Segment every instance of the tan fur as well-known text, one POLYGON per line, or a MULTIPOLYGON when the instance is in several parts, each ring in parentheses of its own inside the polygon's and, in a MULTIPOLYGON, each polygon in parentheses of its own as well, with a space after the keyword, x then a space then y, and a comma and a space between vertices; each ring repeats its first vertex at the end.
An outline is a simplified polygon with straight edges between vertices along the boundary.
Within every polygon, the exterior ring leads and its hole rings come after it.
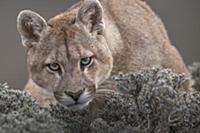
POLYGON ((49 107, 50 103, 51 104, 53 105, 57 103, 56 99, 54 97, 53 93, 51 92, 46 91, 46 90, 38 86, 31 80, 29 80, 29 81, 26 87, 25 86, 25 91, 29 92, 37 101, 40 105, 40 106, 45 107, 49 107))
MULTIPOLYGON (((41 37, 37 46, 28 48, 28 65, 30 77, 29 81, 26 86, 26 90, 31 93, 42 106, 48 106, 49 103, 55 103, 56 101, 53 95, 54 91, 57 95, 62 95, 63 91, 69 90, 74 93, 81 89, 85 88, 89 91, 91 91, 94 96, 96 91, 92 88, 97 88, 109 77, 120 72, 125 73, 132 71, 137 71, 142 68, 157 65, 159 65, 165 68, 169 68, 173 69, 178 73, 185 73, 190 80, 190 75, 179 53, 171 44, 165 29, 161 21, 144 1, 138 0, 99 0, 103 9, 103 20, 105 24, 105 28, 102 34, 97 34, 96 32, 88 33, 87 30, 83 30, 84 25, 74 22, 77 16, 78 12, 84 1, 79 2, 65 12, 49 20, 47 30, 41 33, 41 37), (50 62, 56 62, 63 64, 63 68, 65 72, 61 77, 49 74, 49 73, 43 65, 43 64, 50 62), (81 58, 93 55, 95 64, 91 68, 87 68, 87 70, 81 71, 80 67, 77 65, 81 58), (46 95, 42 92, 50 92, 51 95, 46 95)), ((191 79, 185 87, 185 90, 190 90, 191 79)), ((87 25, 86 29, 91 25, 87 25)))

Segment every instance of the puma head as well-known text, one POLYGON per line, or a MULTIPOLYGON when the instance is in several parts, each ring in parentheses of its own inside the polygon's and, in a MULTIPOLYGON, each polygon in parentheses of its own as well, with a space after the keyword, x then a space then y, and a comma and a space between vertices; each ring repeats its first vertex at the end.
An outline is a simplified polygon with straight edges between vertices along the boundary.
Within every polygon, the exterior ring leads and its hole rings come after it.
POLYGON ((43 89, 54 94, 57 101, 69 108, 80 109, 87 105, 94 97, 98 90, 98 86, 108 78, 111 72, 113 63, 112 54, 108 47, 104 34, 105 25, 103 18, 104 13, 101 5, 98 0, 85 0, 80 4, 82 5, 75 10, 71 11, 70 10, 51 19, 48 22, 38 14, 29 10, 24 10, 19 13, 17 20, 17 28, 21 38, 23 46, 27 48, 27 65, 29 73, 29 78, 36 84, 43 89))

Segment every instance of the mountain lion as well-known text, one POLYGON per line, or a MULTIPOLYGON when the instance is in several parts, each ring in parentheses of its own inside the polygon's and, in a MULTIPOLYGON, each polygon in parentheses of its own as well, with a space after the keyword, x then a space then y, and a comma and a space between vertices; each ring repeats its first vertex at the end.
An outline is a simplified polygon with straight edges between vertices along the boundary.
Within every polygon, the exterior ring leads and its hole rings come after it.
MULTIPOLYGON (((51 104, 60 103, 65 106, 72 109, 81 109, 90 103, 100 91, 99 86, 105 82, 105 80, 115 74, 122 73, 133 72, 145 67, 149 67, 154 65, 158 65, 164 68, 170 68, 174 70, 178 73, 184 73, 190 79, 190 75, 178 51, 171 44, 162 22, 146 3, 141 0, 82 0, 74 5, 65 12, 54 17, 47 21, 37 13, 29 10, 24 10, 19 13, 17 20, 17 27, 22 39, 22 43, 27 49, 27 62, 29 74, 29 79, 27 84, 25 90, 31 93, 31 94, 42 107, 47 107, 51 104)), ((189 80, 184 90, 189 91, 191 80, 189 80)))

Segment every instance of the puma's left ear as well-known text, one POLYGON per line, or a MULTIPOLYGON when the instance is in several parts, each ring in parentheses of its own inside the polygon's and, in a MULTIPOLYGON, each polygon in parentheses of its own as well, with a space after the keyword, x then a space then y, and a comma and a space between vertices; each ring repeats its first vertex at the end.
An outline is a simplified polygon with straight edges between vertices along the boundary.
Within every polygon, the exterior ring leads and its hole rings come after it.
POLYGON ((97 0, 84 0, 82 5, 78 12, 76 20, 77 23, 88 32, 94 34, 102 34, 104 29, 103 11, 102 7, 99 1, 97 0))

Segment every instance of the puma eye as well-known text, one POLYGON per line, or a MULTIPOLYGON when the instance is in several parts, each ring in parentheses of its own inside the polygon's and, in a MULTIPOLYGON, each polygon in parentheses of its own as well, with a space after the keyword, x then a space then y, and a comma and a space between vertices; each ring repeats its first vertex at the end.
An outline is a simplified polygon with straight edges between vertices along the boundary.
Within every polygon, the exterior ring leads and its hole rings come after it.
POLYGON ((51 63, 53 64, 49 64, 46 66, 50 69, 48 70, 55 71, 59 71, 60 69, 60 65, 56 63, 51 63))
POLYGON ((82 58, 80 63, 82 67, 83 66, 87 66, 90 65, 91 61, 92 61, 92 57, 85 57, 87 58, 82 58))

